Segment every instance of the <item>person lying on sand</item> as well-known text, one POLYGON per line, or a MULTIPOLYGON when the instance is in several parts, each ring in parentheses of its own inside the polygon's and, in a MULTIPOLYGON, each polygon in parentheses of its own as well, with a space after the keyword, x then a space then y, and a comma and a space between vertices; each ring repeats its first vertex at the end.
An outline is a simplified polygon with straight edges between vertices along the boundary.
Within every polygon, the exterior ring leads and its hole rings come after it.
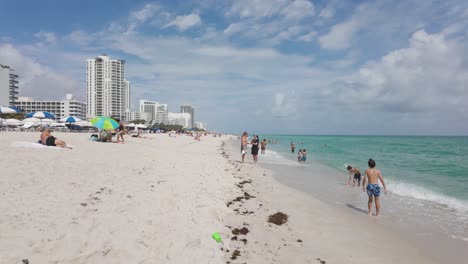
POLYGON ((53 136, 52 137, 50 128, 46 127, 48 128, 44 128, 42 132, 40 137, 41 141, 42 144, 48 146, 56 146, 64 148, 72 149, 71 147, 67 146, 65 142, 61 140, 57 139, 53 136))

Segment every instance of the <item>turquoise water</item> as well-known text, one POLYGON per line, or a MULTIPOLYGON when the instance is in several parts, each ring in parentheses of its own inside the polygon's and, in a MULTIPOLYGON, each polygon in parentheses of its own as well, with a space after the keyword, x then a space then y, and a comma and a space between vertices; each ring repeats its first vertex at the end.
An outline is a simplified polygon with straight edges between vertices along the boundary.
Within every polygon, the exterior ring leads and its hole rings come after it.
POLYGON ((346 164, 358 167, 363 174, 369 158, 374 159, 389 185, 389 189, 395 194, 438 203, 461 211, 468 212, 468 137, 392 136, 316 136, 266 135, 259 138, 277 139, 279 144, 269 144, 268 149, 273 150, 287 159, 294 160, 299 149, 307 149, 308 158, 342 171, 346 179, 346 164), (292 154, 290 148, 290 141, 296 142, 296 154, 292 154))

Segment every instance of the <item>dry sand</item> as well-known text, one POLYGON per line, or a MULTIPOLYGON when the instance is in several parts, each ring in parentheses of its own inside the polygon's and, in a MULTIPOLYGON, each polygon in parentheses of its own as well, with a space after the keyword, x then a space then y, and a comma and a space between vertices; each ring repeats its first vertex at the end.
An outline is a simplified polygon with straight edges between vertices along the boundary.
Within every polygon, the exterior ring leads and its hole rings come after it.
POLYGON ((269 171, 250 163, 240 164, 238 149, 222 143, 229 138, 202 137, 201 143, 185 136, 173 138, 163 135, 150 135, 146 138, 128 138, 126 144, 100 143, 88 141, 89 134, 56 133, 55 136, 74 146, 74 150, 19 148, 15 141, 37 141, 39 133, 0 133, 0 213, 0 263, 81 263, 322 263, 408 263, 431 263, 413 245, 384 230, 367 216, 359 216, 329 207, 318 200, 276 182, 269 171), (267 222, 268 216, 277 212, 284 212, 290 217, 281 227, 267 222), (210 237, 214 231, 220 232, 223 242, 218 243, 210 237))

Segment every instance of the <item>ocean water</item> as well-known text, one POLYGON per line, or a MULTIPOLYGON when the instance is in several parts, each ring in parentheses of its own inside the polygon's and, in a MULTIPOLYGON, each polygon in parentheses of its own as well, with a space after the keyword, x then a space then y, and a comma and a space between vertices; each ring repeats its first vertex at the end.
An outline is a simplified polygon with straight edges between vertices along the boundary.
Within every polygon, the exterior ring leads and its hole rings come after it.
POLYGON ((261 135, 260 139, 278 140, 277 144, 268 143, 266 154, 259 156, 259 162, 276 173, 275 177, 283 183, 306 192, 327 203, 357 214, 367 214, 367 195, 358 188, 346 186, 349 175, 345 167, 349 164, 360 169, 363 175, 367 167, 367 162, 370 157, 377 162, 377 168, 381 170, 390 194, 381 196, 382 204, 382 216, 379 223, 392 230, 401 234, 407 239, 413 241, 439 262, 462 263, 468 258, 468 218, 468 137, 364 136, 303 136, 281 135, 261 135), (299 149, 307 149, 307 161, 304 165, 297 162, 297 153, 299 149), (292 140, 296 145, 296 153, 291 153, 290 144, 292 140))
POLYGON ((277 139, 279 144, 268 144, 267 148, 274 151, 278 162, 286 163, 295 161, 298 149, 307 149, 308 159, 316 161, 345 173, 347 164, 360 169, 362 173, 368 168, 367 163, 369 158, 374 159, 388 184, 392 193, 421 200, 426 200, 443 205, 461 212, 468 213, 468 137, 393 136, 301 136, 279 135, 264 135, 259 138, 277 139), (292 154, 290 148, 291 140, 296 144, 296 154, 292 154))

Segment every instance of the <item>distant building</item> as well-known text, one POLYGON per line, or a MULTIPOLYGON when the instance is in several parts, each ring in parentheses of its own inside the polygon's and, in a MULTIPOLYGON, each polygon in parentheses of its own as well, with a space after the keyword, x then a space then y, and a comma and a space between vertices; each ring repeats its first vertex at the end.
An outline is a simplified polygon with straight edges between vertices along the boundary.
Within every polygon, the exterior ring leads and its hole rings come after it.
POLYGON ((81 119, 86 120, 86 104, 78 101, 74 99, 72 94, 67 94, 65 100, 61 101, 55 101, 51 100, 43 101, 37 101, 32 98, 28 97, 19 97, 15 104, 16 107, 22 110, 26 113, 41 111, 46 111, 51 113, 55 115, 57 120, 70 115, 75 116, 81 119))
POLYGON ((180 113, 189 113, 190 115, 191 121, 189 127, 189 128, 193 128, 194 127, 195 115, 194 117, 195 111, 195 110, 192 106, 188 105, 184 105, 180 106, 180 113))
POLYGON ((12 72, 15 71, 8 66, 0 64, 0 106, 5 106, 14 105, 17 99, 18 91, 18 78, 20 77, 12 72))
POLYGON ((161 104, 157 102, 153 101, 144 100, 140 100, 140 112, 144 112, 148 113, 151 117, 151 124, 156 124, 154 123, 160 124, 160 123, 164 124, 168 124, 168 108, 167 104, 161 104))
POLYGON ((90 118, 97 116, 110 116, 123 119, 125 111, 130 110, 130 82, 124 79, 124 70, 125 60, 120 60, 112 59, 108 56, 104 54, 93 59, 87 59, 87 77, 86 81, 87 87, 87 117, 90 118))
POLYGON ((170 113, 169 111, 168 116, 168 124, 175 125, 179 125, 183 127, 184 128, 191 128, 191 117, 189 113, 170 113))
POLYGON ((206 130, 206 124, 202 122, 194 122, 194 128, 196 128, 202 130, 206 130))
POLYGON ((125 111, 123 120, 128 122, 132 122, 136 120, 145 120, 145 124, 146 124, 150 125, 151 119, 151 115, 145 112, 126 112, 125 111))

